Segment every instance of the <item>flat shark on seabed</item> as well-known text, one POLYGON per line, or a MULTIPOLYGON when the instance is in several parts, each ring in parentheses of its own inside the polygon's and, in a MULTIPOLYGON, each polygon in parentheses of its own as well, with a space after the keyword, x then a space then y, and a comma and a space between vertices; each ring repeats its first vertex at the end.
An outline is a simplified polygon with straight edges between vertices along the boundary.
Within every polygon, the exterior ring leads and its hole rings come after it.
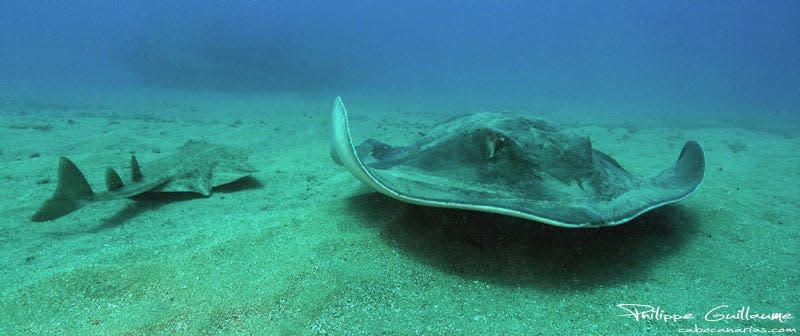
POLYGON ((115 170, 109 167, 105 172, 105 183, 108 191, 95 193, 83 174, 71 160, 62 156, 59 163, 57 187, 52 197, 44 202, 30 220, 37 222, 50 221, 66 215, 90 203, 127 198, 151 192, 190 192, 210 196, 213 187, 231 183, 246 177, 258 171, 247 162, 247 154, 239 148, 213 144, 203 141, 194 141, 190 140, 176 153, 148 163, 141 167, 133 154, 131 158, 131 173, 130 182, 126 184, 115 170))

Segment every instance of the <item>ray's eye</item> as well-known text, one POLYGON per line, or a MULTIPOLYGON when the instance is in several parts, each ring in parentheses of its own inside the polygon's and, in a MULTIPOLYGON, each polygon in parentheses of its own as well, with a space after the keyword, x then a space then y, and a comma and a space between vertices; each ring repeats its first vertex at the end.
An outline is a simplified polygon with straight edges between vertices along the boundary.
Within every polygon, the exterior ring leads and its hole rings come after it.
POLYGON ((381 143, 376 143, 372 148, 371 155, 377 159, 380 160, 384 159, 390 155, 391 147, 388 145, 381 143))
POLYGON ((487 159, 491 159, 495 157, 497 153, 503 149, 508 141, 507 137, 502 134, 494 132, 490 132, 485 139, 485 154, 487 159))

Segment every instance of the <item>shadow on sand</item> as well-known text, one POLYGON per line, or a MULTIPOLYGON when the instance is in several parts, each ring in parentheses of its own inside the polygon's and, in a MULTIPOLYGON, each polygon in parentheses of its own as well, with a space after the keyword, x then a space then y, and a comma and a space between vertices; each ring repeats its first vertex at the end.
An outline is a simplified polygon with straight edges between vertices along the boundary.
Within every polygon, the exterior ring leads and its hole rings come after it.
POLYGON ((645 276, 652 266, 681 249, 697 232, 698 218, 691 210, 676 206, 663 207, 645 214, 626 224, 611 227, 590 229, 567 229, 495 214, 407 205, 376 193, 370 193, 349 198, 348 204, 364 225, 377 227, 385 241, 416 260, 455 275, 508 286, 531 286, 556 290, 590 290, 594 288, 635 281, 645 276), (387 209, 396 208, 403 205, 404 210, 394 211, 395 218, 386 219, 387 209))
MULTIPOLYGON (((198 193, 182 192, 156 192, 152 193, 147 193, 131 198, 136 202, 133 202, 127 207, 113 216, 107 219, 100 225, 89 229, 88 232, 96 233, 111 228, 123 225, 130 220, 144 212, 153 211, 172 203, 201 198, 206 198, 198 193)), ((225 194, 245 190, 262 188, 263 184, 258 180, 252 176, 248 176, 239 180, 213 188, 211 192, 225 194)))

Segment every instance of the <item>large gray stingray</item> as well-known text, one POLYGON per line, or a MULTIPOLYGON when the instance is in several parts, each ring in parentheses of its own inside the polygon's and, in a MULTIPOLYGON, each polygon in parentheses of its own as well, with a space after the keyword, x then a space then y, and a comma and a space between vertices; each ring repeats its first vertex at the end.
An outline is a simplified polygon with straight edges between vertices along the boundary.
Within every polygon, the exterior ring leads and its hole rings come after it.
POLYGON ((65 157, 60 158, 58 173, 58 183, 54 195, 44 203, 32 217, 32 221, 38 222, 52 220, 68 214, 91 202, 128 198, 149 192, 191 192, 209 196, 213 187, 233 182, 248 176, 257 170, 247 163, 247 154, 239 148, 212 144, 202 141, 188 141, 177 153, 148 163, 140 167, 134 155, 131 159, 131 177, 129 183, 124 183, 119 175, 111 168, 106 169, 105 181, 108 191, 97 193, 93 192, 87 180, 75 164, 65 157))
POLYGON ((371 139, 356 147, 351 137, 347 112, 341 99, 337 96, 332 110, 332 154, 335 161, 344 166, 360 180, 379 192, 402 201, 425 206, 463 209, 503 214, 568 228, 610 226, 624 223, 647 211, 685 198, 697 189, 704 175, 704 152, 698 143, 689 140, 684 146, 675 164, 655 176, 637 177, 624 170, 612 157, 592 148, 589 138, 568 135, 548 122, 520 117, 505 113, 481 113, 452 119, 435 127, 421 140, 410 146, 393 146, 371 139))

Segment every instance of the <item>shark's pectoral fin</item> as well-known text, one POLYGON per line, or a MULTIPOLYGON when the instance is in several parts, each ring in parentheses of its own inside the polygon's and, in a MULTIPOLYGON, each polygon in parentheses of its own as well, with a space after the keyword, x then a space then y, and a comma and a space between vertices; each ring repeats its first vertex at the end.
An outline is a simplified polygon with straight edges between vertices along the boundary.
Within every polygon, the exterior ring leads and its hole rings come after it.
POLYGON ((94 198, 94 193, 85 177, 75 165, 75 164, 65 157, 61 157, 59 162, 58 179, 58 184, 54 195, 44 203, 32 217, 31 220, 35 222, 39 222, 51 220, 61 217, 76 210, 94 198))
POLYGON ((197 182, 196 180, 196 185, 191 188, 206 197, 208 197, 211 195, 213 186, 210 169, 209 172, 203 176, 198 177, 197 182))

